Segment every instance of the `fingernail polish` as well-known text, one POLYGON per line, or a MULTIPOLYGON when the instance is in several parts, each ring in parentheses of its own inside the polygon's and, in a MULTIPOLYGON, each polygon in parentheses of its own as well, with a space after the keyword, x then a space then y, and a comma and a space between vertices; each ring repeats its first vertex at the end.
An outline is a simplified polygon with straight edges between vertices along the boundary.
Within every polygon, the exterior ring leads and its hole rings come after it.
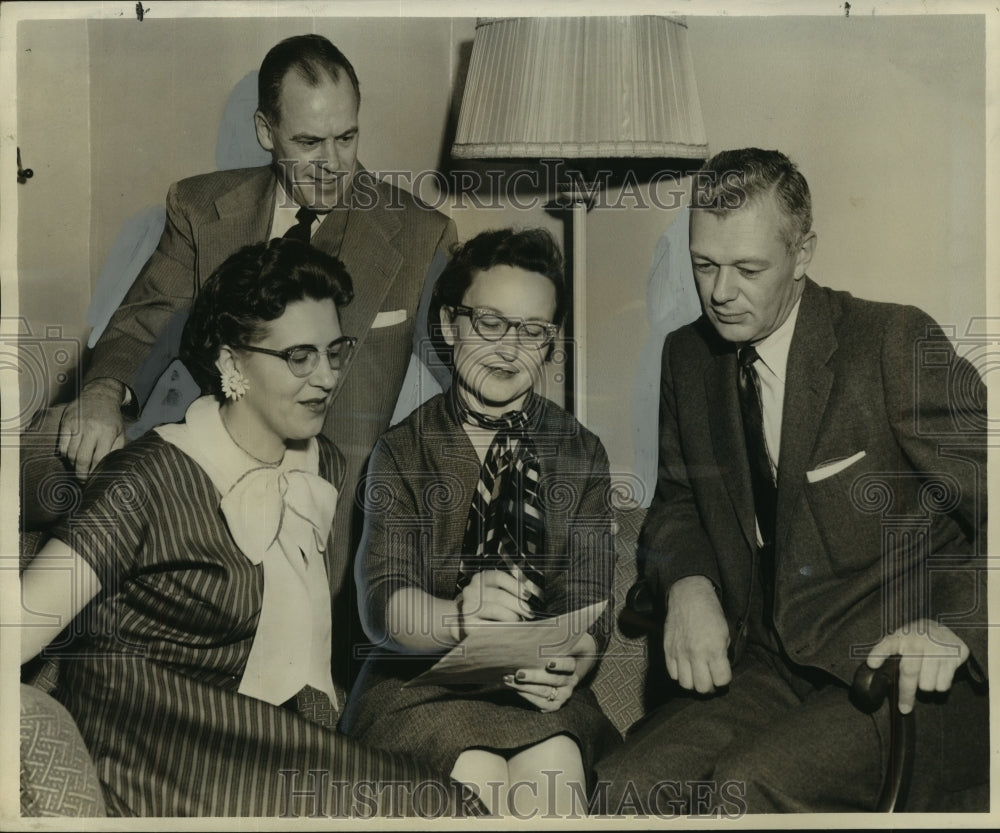
POLYGON ((547 670, 552 671, 556 669, 557 665, 556 660, 555 662, 554 660, 549 662, 546 666, 547 670))
POLYGON ((503 677, 503 682, 508 685, 513 684, 514 682, 514 675, 510 674, 505 674, 503 677))
POLYGON ((517 671, 516 676, 517 681, 522 682, 526 679, 526 675, 524 671, 517 671))

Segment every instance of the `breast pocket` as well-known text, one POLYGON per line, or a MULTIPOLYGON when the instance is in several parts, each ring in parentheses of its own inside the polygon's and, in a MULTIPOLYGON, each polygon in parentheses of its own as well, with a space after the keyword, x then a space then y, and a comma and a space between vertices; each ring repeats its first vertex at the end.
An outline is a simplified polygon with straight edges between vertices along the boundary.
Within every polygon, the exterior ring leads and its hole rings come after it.
POLYGON ((359 348, 359 358, 363 359, 367 368, 377 374, 374 378, 381 378, 385 384, 398 386, 409 362, 409 358, 413 350, 413 339, 414 317, 411 316, 400 322, 371 328, 359 348))
POLYGON ((853 573, 868 568, 881 557, 887 513, 892 504, 893 485, 891 475, 878 473, 871 455, 862 455, 849 465, 842 465, 854 455, 848 455, 840 460, 817 466, 808 473, 804 488, 809 506, 833 572, 842 575, 853 573))

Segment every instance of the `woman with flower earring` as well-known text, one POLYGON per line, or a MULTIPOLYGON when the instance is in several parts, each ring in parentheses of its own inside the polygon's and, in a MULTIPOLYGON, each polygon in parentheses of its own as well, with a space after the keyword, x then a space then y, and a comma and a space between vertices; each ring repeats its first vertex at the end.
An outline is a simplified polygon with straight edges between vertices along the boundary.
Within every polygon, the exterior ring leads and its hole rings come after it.
POLYGON ((55 695, 73 715, 94 759, 111 815, 328 816, 354 812, 412 814, 431 804, 445 814, 460 809, 461 799, 447 779, 405 759, 366 748, 333 731, 342 706, 331 678, 331 605, 325 560, 344 467, 343 456, 318 432, 355 340, 341 332, 338 311, 352 296, 351 281, 340 262, 301 242, 281 239, 242 248, 222 264, 197 295, 184 333, 181 357, 212 393, 193 402, 183 423, 160 427, 103 460, 88 482, 80 509, 61 527, 23 575, 22 662, 44 650, 62 653, 55 695), (375 793, 379 784, 404 782, 435 784, 436 791, 375 793))
POLYGON ((585 813, 587 782, 593 760, 621 740, 588 687, 590 675, 609 638, 611 621, 607 611, 576 643, 474 690, 440 685, 405 686, 474 630, 571 612, 610 599, 614 557, 608 459, 600 440, 559 407, 536 392, 567 306, 561 254, 550 234, 542 229, 482 232, 458 249, 438 280, 430 306, 431 338, 453 370, 451 390, 428 401, 379 439, 365 480, 366 522, 356 565, 359 604, 368 636, 378 647, 366 663, 350 699, 343 727, 360 740, 380 748, 413 754, 472 787, 493 813, 523 817, 585 813))

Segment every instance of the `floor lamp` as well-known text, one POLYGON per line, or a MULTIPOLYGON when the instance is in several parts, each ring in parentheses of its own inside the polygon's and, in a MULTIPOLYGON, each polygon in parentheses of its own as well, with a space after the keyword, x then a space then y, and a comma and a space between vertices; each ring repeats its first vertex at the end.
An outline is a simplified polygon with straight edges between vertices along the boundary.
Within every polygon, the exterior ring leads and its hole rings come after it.
POLYGON ((602 159, 704 159, 708 153, 684 20, 670 17, 635 16, 631 17, 562 17, 482 19, 478 21, 452 153, 456 159, 563 160, 572 175, 569 192, 572 229, 572 307, 565 329, 575 348, 566 350, 566 407, 586 424, 586 193, 577 187, 602 159))

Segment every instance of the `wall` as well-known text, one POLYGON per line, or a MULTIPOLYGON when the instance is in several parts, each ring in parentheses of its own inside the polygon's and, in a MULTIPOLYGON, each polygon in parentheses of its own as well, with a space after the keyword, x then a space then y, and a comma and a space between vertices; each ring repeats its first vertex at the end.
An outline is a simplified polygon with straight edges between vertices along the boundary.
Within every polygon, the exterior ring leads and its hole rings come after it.
MULTIPOLYGON (((19 315, 23 320, 20 332, 31 339, 21 352, 21 415, 28 416, 64 389, 74 385, 76 361, 86 333, 85 316, 89 295, 91 160, 89 153, 89 124, 88 45, 85 27, 78 21, 21 21, 17 29, 17 69, 19 81, 17 103, 17 143, 21 150, 23 167, 32 169, 34 176, 16 187, 18 234, 19 315)), ((7 171, 13 183, 13 171, 7 171)))

